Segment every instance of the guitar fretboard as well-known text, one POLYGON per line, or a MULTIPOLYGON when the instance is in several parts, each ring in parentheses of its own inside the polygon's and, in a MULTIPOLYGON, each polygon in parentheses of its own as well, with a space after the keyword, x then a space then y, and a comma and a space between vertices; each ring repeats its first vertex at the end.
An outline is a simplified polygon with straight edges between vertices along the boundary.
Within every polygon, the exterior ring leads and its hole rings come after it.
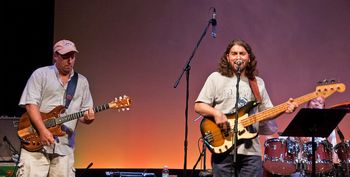
MULTIPOLYGON (((49 119, 45 121, 45 125, 48 129, 48 127, 52 127, 56 125, 62 124, 69 121, 77 119, 81 117, 83 117, 85 111, 82 111, 75 113, 53 119, 49 119)), ((106 104, 100 105, 93 108, 93 109, 95 113, 105 110, 109 109, 109 105, 107 102, 106 104)))
MULTIPOLYGON (((253 115, 241 120, 241 124, 245 127, 246 127, 260 121, 270 118, 279 114, 286 111, 288 108, 288 102, 286 102, 269 109, 268 109, 253 115)), ((294 99, 294 103, 295 102, 300 105, 315 98, 319 96, 316 92, 313 92, 308 94, 294 99)))
MULTIPOLYGON (((56 119, 55 123, 57 124, 61 124, 72 120, 77 119, 81 117, 83 117, 84 113, 87 110, 75 113, 61 117, 56 119)), ((100 105, 93 108, 93 109, 95 113, 105 110, 109 109, 109 105, 106 103, 107 104, 100 105)))

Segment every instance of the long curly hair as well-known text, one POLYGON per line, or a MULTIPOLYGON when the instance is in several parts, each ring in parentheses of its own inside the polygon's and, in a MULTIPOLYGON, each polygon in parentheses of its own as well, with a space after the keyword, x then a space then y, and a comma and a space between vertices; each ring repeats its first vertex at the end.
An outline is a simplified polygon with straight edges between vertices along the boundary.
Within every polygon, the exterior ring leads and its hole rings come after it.
POLYGON ((230 42, 227 47, 226 50, 223 55, 220 59, 219 68, 218 67, 218 72, 225 76, 230 77, 231 77, 234 75, 234 71, 233 67, 227 60, 227 54, 229 54, 231 49, 234 45, 238 45, 244 47, 245 49, 248 53, 250 61, 247 65, 244 72, 248 79, 253 80, 258 74, 258 72, 256 68, 257 64, 257 62, 254 54, 249 44, 243 40, 237 39, 230 42))

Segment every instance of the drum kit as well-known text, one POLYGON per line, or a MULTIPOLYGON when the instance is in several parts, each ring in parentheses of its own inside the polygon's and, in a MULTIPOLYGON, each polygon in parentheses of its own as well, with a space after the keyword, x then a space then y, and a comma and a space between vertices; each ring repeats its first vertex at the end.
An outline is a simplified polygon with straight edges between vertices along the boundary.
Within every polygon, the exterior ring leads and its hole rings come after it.
MULTIPOLYGON (((274 176, 295 176, 302 177, 309 176, 312 174, 316 174, 316 176, 335 177, 350 177, 349 170, 350 172, 350 140, 344 140, 344 138, 338 127, 336 127, 339 136, 342 141, 334 146, 325 138, 315 138, 314 145, 315 160, 312 159, 313 155, 312 145, 314 141, 309 141, 310 139, 300 137, 282 136, 275 138, 267 139, 264 144, 265 148, 263 160, 263 169, 274 176), (312 170, 313 162, 315 163, 315 171, 312 170)), ((331 108, 347 108, 349 114, 350 102, 344 103, 346 104, 337 105, 331 108)))
MULTIPOLYGON (((293 174, 297 172, 301 175, 298 176, 308 176, 312 171, 312 142, 301 143, 294 139, 289 137, 287 138, 274 138, 266 140, 264 146, 265 146, 264 159, 263 165, 264 169, 270 173, 275 175, 288 176, 293 174)), ((316 169, 316 174, 319 176, 345 176, 350 169, 350 140, 340 143, 333 147, 331 143, 326 140, 319 139, 315 141, 316 145, 316 152, 315 150, 316 158, 315 163, 316 169), (335 152, 339 160, 339 164, 333 163, 333 152, 335 152)))

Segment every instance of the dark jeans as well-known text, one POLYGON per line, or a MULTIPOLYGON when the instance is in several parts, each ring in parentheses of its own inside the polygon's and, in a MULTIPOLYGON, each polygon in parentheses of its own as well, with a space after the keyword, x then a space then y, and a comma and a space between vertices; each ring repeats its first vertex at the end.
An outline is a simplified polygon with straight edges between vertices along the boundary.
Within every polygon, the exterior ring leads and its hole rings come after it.
POLYGON ((213 176, 216 177, 263 177, 262 162, 261 156, 257 156, 239 155, 237 157, 237 165, 236 169, 238 170, 238 176, 235 176, 234 169, 236 168, 232 165, 233 163, 233 156, 228 153, 224 154, 212 154, 212 160, 213 176))

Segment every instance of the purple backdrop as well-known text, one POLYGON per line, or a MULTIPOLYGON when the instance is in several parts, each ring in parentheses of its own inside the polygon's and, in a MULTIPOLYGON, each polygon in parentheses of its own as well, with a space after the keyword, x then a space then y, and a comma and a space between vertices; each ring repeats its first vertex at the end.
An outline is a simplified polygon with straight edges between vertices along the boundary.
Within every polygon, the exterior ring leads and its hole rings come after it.
MULTIPOLYGON (((183 168, 185 112, 185 77, 183 77, 178 88, 174 89, 174 84, 211 16, 210 7, 215 7, 217 12, 217 38, 213 39, 208 33, 203 40, 191 63, 189 110, 188 168, 192 168, 199 154, 197 143, 200 136, 199 121, 193 122, 197 115, 193 110, 193 103, 208 75, 216 69, 219 59, 229 42, 235 38, 241 38, 250 43, 257 57, 260 75, 265 81, 272 101, 276 105, 286 101, 289 97, 297 97, 314 91, 318 81, 328 78, 338 80, 350 86, 348 75, 350 48, 350 10, 350 0, 331 1, 325 0, 291 1, 272 0, 268 1, 252 0, 219 1, 207 0, 152 0, 144 1, 134 0, 100 1, 96 0, 90 1, 77 0, 68 2, 64 1, 56 1, 55 20, 55 41, 65 37, 75 41, 80 52, 77 60, 76 69, 89 78, 92 93, 96 105, 110 101, 116 96, 126 94, 133 99, 132 111, 124 112, 108 111, 98 114, 97 120, 89 127, 79 126, 76 167, 84 167, 92 161, 97 168, 160 168, 166 164, 171 168, 183 168)), ((327 99, 327 106, 350 101, 348 90, 343 93, 336 93, 327 99)), ((350 118, 348 114, 340 124, 340 128, 344 131, 346 140, 350 138, 350 131, 346 128, 350 126, 350 118)), ((282 116, 277 120, 282 132, 295 114, 282 116)))

